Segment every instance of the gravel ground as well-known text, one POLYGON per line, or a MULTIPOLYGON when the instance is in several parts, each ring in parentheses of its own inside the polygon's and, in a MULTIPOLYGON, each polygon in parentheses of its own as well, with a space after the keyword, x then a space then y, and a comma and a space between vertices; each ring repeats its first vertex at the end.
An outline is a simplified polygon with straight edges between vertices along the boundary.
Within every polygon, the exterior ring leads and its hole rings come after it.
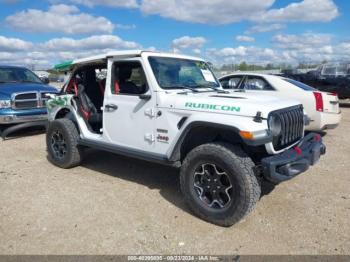
POLYGON ((297 178, 273 188, 264 185, 265 194, 251 215, 240 223, 230 228, 221 228, 202 221, 191 214, 184 202, 179 190, 179 182, 177 170, 102 152, 90 151, 81 167, 70 170, 58 169, 47 162, 45 147, 45 136, 40 134, 0 142, 0 254, 214 254, 350 254, 350 140, 348 136, 350 129, 350 104, 343 107, 343 120, 340 128, 328 132, 324 138, 328 151, 319 164, 297 178))

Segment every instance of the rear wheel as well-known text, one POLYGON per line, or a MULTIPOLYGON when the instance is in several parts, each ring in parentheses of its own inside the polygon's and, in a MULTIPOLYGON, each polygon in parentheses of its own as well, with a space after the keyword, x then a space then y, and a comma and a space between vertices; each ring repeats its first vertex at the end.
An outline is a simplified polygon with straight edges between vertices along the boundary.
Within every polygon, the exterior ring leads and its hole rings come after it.
POLYGON ((254 173, 254 164, 252 161, 240 147, 221 143, 211 143, 202 145, 192 150, 185 159, 181 168, 180 176, 181 188, 186 200, 193 211, 197 215, 201 218, 212 223, 222 226, 230 226, 238 222, 251 212, 259 199, 260 198, 261 190, 258 180, 254 173))
POLYGON ((59 167, 67 169, 77 166, 81 163, 82 155, 81 149, 78 145, 79 134, 74 124, 71 120, 67 119, 59 119, 50 123, 47 132, 46 139, 48 155, 48 158, 51 163, 59 167))

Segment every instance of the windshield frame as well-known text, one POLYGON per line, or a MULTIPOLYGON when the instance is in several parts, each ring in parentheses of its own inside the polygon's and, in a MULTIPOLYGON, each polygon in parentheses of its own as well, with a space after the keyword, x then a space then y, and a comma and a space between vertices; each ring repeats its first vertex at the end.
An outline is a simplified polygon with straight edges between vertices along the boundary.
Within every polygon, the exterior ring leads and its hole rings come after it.
POLYGON ((151 55, 147 57, 147 60, 155 80, 161 90, 170 91, 175 90, 179 90, 188 91, 192 89, 196 90, 205 89, 211 89, 211 91, 215 91, 217 89, 221 90, 222 88, 221 84, 216 76, 213 72, 208 63, 200 59, 196 59, 183 57, 179 57, 156 55, 151 55), (160 83, 159 79, 157 76, 151 61, 153 60, 151 59, 164 59, 175 60, 191 62, 198 62, 203 63, 208 67, 204 70, 208 70, 212 75, 215 81, 216 82, 210 82, 205 80, 203 75, 203 80, 207 81, 207 86, 203 84, 189 85, 188 86, 181 83, 174 84, 172 87, 168 87, 168 88, 160 83))
MULTIPOLYGON (((16 79, 13 79, 13 81, 3 81, 0 77, 0 83, 28 83, 43 84, 42 80, 38 77, 35 73, 28 69, 23 67, 12 67, 0 66, 0 71, 3 70, 12 71, 12 72, 15 76, 16 79), (23 71, 23 73, 28 72, 32 77, 35 81, 31 81, 28 79, 21 79, 21 77, 19 75, 19 70, 23 71)), ((0 75, 1 77, 1 73, 0 75)))

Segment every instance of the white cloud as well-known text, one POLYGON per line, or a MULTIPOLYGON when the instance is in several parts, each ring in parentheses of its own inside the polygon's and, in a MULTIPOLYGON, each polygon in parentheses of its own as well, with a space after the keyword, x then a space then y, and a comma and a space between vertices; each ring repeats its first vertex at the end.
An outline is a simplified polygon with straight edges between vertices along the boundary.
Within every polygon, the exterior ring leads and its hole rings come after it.
POLYGON ((104 17, 96 17, 85 13, 81 13, 77 7, 75 6, 61 4, 59 5, 52 5, 48 11, 44 11, 35 9, 28 9, 28 10, 19 12, 6 18, 6 22, 12 27, 17 30, 35 33, 45 33, 60 32, 68 34, 106 33, 110 33, 113 31, 114 27, 113 23, 104 17))
POLYGON ((98 5, 105 6, 114 7, 119 8, 117 7, 132 8, 137 8, 138 6, 138 4, 136 0, 70 0, 71 3, 85 5, 89 7, 93 7, 98 5))
POLYGON ((281 53, 292 62, 296 63, 301 62, 319 62, 323 60, 334 60, 339 59, 334 52, 334 48, 338 45, 332 45, 332 36, 325 34, 307 33, 297 35, 279 34, 274 36, 272 40, 276 47, 279 48, 281 53))
POLYGON ((44 68, 47 69, 51 67, 50 62, 47 58, 48 57, 38 57, 33 53, 30 52, 28 53, 19 52, 19 53, 0 52, 0 58, 1 64, 11 65, 28 66, 28 67, 34 65, 36 69, 40 69, 44 68))
POLYGON ((236 37, 236 41, 243 42, 255 42, 255 38, 253 37, 240 35, 236 37))
POLYGON ((193 49, 194 53, 198 53, 198 49, 199 51, 207 41, 204 37, 196 37, 184 36, 173 40, 172 42, 172 46, 175 51, 178 51, 186 49, 193 49))
POLYGON ((345 54, 350 56, 350 42, 342 42, 344 43, 340 43, 338 47, 335 51, 337 53, 345 53, 345 54))
POLYGON ((275 35, 272 40, 276 45, 277 47, 285 49, 294 50, 301 50, 309 48, 316 48, 322 46, 327 45, 331 43, 332 38, 330 35, 324 34, 309 33, 305 33, 300 35, 282 34, 275 35))
POLYGON ((131 41, 126 41, 115 35, 98 35, 76 40, 71 38, 55 38, 43 43, 32 44, 19 39, 14 39, 5 38, 0 36, 0 61, 2 64, 21 65, 33 67, 33 65, 37 68, 50 68, 55 64, 62 61, 91 56, 103 53, 106 53, 113 50, 132 49, 138 49, 143 47, 139 44, 131 41), (7 46, 11 45, 19 47, 12 50, 3 48, 5 42, 7 46))
POLYGON ((253 46, 246 46, 228 47, 220 49, 208 49, 205 55, 216 64, 224 64, 239 63, 243 61, 250 63, 262 64, 273 63, 282 63, 297 64, 301 62, 306 63, 318 63, 324 60, 333 61, 346 61, 350 60, 350 42, 334 43, 331 35, 312 33, 308 32, 300 35, 284 34, 277 34, 272 38, 273 48, 264 48, 253 46))
POLYGON ((2 36, 0 36, 0 52, 22 51, 25 51, 30 50, 33 46, 34 45, 30 42, 24 41, 20 39, 14 38, 9 38, 2 36))
MULTIPOLYGON (((240 47, 232 48, 225 48, 218 50, 217 49, 217 54, 218 56, 227 57, 233 57, 233 56, 237 57, 241 56, 245 56, 247 53, 248 48, 243 46, 238 46, 240 47)), ((214 48, 213 53, 216 52, 216 48, 215 50, 214 48)))
POLYGON ((157 14, 163 17, 174 19, 180 21, 210 24, 224 24, 246 20, 246 18, 252 14, 256 14, 268 8, 273 4, 274 0, 238 0, 234 1, 220 0, 211 1, 205 0, 190 1, 184 0, 143 0, 141 6, 141 10, 144 14, 153 15, 157 14))
POLYGON ((281 21, 288 22, 327 22, 332 20, 337 17, 339 13, 338 9, 333 0, 304 0, 297 3, 292 3, 287 6, 283 8, 277 9, 271 9, 264 13, 259 17, 252 18, 252 20, 259 21, 259 22, 266 21, 272 21, 277 22, 281 21))
POLYGON ((117 29, 128 30, 132 29, 136 29, 136 25, 134 24, 129 25, 123 24, 115 24, 115 28, 117 29))
POLYGON ((199 23, 210 24, 226 24, 243 21, 268 22, 300 22, 304 21, 309 22, 325 22, 330 21, 339 15, 338 9, 333 0, 304 0, 300 2, 294 2, 285 7, 277 9, 270 9, 276 0, 237 0, 233 1, 219 0, 212 1, 202 0, 195 1, 179 0, 143 0, 141 4, 141 10, 144 14, 153 15, 159 15, 166 18, 174 19, 179 21, 199 23))
POLYGON ((2 64, 6 64, 6 61, 8 61, 12 59, 13 57, 13 53, 7 52, 0 52, 0 59, 2 64))
POLYGON ((239 63, 244 61, 251 63, 269 63, 278 61, 279 57, 277 52, 271 49, 267 48, 261 48, 253 46, 246 47, 244 46, 239 46, 237 47, 229 47, 221 49, 211 49, 207 50, 206 54, 210 59, 212 61, 216 64, 222 64, 239 63))
POLYGON ((192 52, 198 55, 200 55, 202 51, 200 50, 202 49, 197 48, 192 50, 192 51, 194 51, 192 52))
POLYGON ((275 24, 261 24, 255 25, 249 28, 245 33, 248 34, 259 33, 275 31, 280 30, 286 28, 286 25, 277 23, 273 23, 275 24))
POLYGON ((119 37, 114 35, 100 35, 98 36, 93 36, 77 40, 70 38, 58 38, 50 40, 45 43, 41 44, 40 47, 45 50, 52 51, 74 51, 78 50, 79 51, 93 50, 116 49, 131 49, 142 48, 138 43, 123 40, 119 37))

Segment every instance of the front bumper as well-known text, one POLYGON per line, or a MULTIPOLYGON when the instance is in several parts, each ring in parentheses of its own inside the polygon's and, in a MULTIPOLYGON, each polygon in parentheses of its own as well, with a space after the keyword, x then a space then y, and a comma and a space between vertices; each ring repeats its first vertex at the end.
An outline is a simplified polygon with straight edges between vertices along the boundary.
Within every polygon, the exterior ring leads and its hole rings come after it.
POLYGON ((39 121, 43 121, 48 119, 48 116, 46 108, 44 109, 34 109, 17 111, 10 109, 4 109, 0 110, 0 124, 10 125, 31 122, 39 121))
POLYGON ((319 161, 320 157, 326 153, 326 146, 322 143, 322 139, 320 135, 314 133, 310 133, 295 147, 284 152, 278 155, 273 156, 262 159, 262 164, 263 174, 266 179, 274 183, 278 183, 289 180, 298 175, 304 172, 310 168, 308 167, 315 165, 319 161))

